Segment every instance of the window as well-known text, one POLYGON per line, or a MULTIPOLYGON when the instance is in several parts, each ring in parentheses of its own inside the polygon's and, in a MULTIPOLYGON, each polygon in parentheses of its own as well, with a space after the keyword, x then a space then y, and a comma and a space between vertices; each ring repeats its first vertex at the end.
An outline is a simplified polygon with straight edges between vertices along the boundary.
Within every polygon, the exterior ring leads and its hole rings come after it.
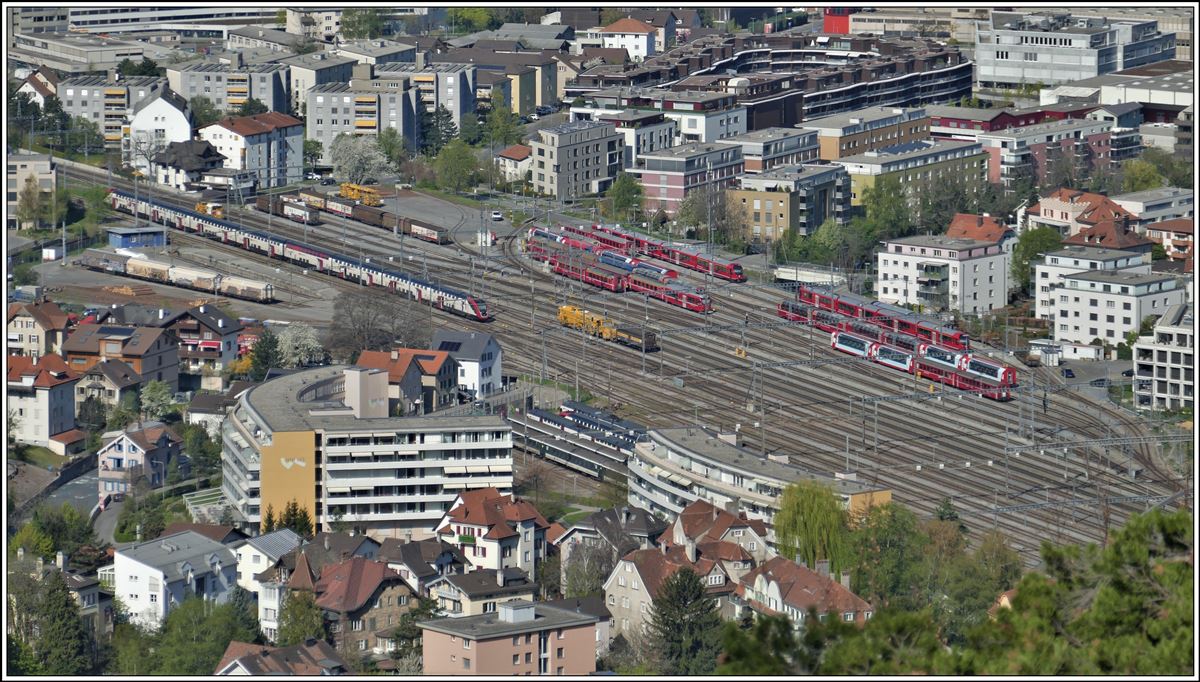
POLYGON ((513 654, 512 662, 514 666, 519 664, 520 660, 520 658, 519 654, 513 654))
POLYGON ((560 640, 564 639, 564 630, 560 628, 560 629, 557 630, 557 639, 560 640))
POLYGON ((529 665, 532 661, 531 656, 531 652, 525 652, 524 657, 524 662, 529 665))
POLYGON ((463 648, 466 649, 470 649, 471 640, 467 639, 464 638, 463 643, 463 648))
POLYGON ((367 639, 360 639, 357 646, 359 651, 365 651, 367 647, 367 639))
MULTIPOLYGON (((610 594, 608 598, 608 603, 611 605, 615 605, 616 601, 616 598, 614 594, 610 594)), ((515 640, 514 642, 514 646, 516 644, 515 640)), ((514 640, 516 639, 514 636, 514 640)))
POLYGON ((465 669, 469 669, 470 667, 471 659, 463 657, 463 668, 465 669))
POLYGON ((845 612, 843 615, 844 621, 849 622, 853 622, 854 618, 854 612, 845 612))
POLYGON ((158 595, 156 594, 151 594, 150 593, 149 598, 150 603, 157 603, 158 601, 158 595))
POLYGON ((361 631, 363 628, 363 622, 360 618, 356 620, 352 621, 352 631, 361 631))

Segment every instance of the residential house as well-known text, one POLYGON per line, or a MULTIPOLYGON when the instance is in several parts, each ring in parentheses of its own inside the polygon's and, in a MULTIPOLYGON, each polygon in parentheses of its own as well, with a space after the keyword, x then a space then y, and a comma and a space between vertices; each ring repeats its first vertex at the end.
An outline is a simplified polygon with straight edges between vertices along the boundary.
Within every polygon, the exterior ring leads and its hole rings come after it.
POLYGON ((675 144, 678 125, 674 119, 667 117, 661 112, 631 109, 611 112, 598 112, 595 117, 597 121, 613 124, 616 132, 625 138, 624 169, 638 167, 642 155, 669 148, 675 144))
POLYGON ((662 54, 676 45, 676 27, 679 20, 673 10, 635 10, 626 12, 626 17, 642 22, 651 26, 655 29, 655 53, 662 54))
POLYGON ((624 140, 611 123, 592 121, 576 121, 538 129, 539 139, 531 140, 530 145, 533 150, 532 177, 535 191, 561 199, 574 198, 605 192, 624 167, 624 140))
POLYGON ((749 519, 745 512, 732 513, 705 500, 696 500, 685 507, 658 540, 659 546, 674 547, 684 545, 689 541, 701 545, 714 542, 730 542, 744 549, 755 562, 760 564, 776 554, 767 544, 768 526, 762 519, 749 519))
POLYGON ((963 238, 987 242, 1000 245, 1005 252, 1011 253, 1015 244, 1015 231, 988 213, 976 214, 956 213, 947 229, 945 236, 952 238, 963 238))
POLYGON ((24 229, 36 227, 36 221, 31 220, 20 224, 17 213, 19 208, 20 194, 25 188, 28 179, 32 177, 34 182, 43 198, 48 200, 56 182, 56 164, 53 163, 49 154, 31 154, 11 153, 6 156, 6 187, 7 229, 24 229))
POLYGON ((59 79, 55 71, 45 66, 40 66, 37 70, 30 74, 18 89, 17 93, 27 93, 33 102, 44 108, 46 98, 57 95, 57 88, 59 79))
POLYGON ((207 173, 225 166, 227 159, 211 142, 204 140, 188 140, 180 142, 172 142, 152 157, 151 173, 156 183, 182 191, 194 190, 207 173))
POLYGON ((1039 201, 1025 210, 1023 229, 1033 229, 1041 227, 1048 227, 1058 230, 1064 238, 1073 236, 1086 227, 1091 227, 1103 221, 1126 220, 1136 220, 1136 216, 1109 197, 1101 194, 1066 188, 1060 188, 1046 196, 1040 197, 1039 201))
POLYGON ((1149 239, 1162 245, 1168 257, 1173 260, 1183 260, 1190 271, 1194 252, 1193 248, 1194 218, 1179 218, 1152 223, 1146 226, 1146 234, 1149 239))
POLYGON ((152 176, 152 163, 155 157, 171 143, 183 143, 192 140, 192 114, 188 101, 168 88, 162 88, 133 107, 128 123, 122 130, 122 162, 147 176, 152 176))
POLYGON ((509 602, 501 605, 497 613, 461 618, 445 618, 417 623, 422 630, 423 671, 427 675, 469 675, 478 674, 499 675, 588 675, 595 672, 595 616, 538 603, 509 602))
POLYGON ((96 453, 99 467, 98 486, 98 497, 101 508, 106 507, 110 500, 119 500, 134 489, 138 479, 144 476, 151 488, 161 487, 166 481, 168 467, 173 459, 179 465, 182 441, 171 429, 160 422, 134 422, 122 431, 110 431, 102 435, 102 445, 96 453))
POLYGON ((73 372, 84 372, 105 358, 122 360, 142 377, 143 381, 157 380, 166 383, 173 393, 178 390, 179 358, 179 341, 170 330, 152 327, 135 327, 94 324, 82 324, 77 326, 63 344, 63 353, 73 372))
POLYGON ((59 355, 51 353, 36 360, 28 356, 9 356, 7 360, 7 410, 16 419, 10 419, 11 436, 16 442, 49 448, 59 454, 73 452, 83 444, 84 433, 75 428, 74 388, 79 377, 59 355))
POLYGON ((226 118, 198 130, 200 139, 211 142, 225 158, 224 168, 254 172, 260 190, 299 182, 303 176, 303 154, 304 124, 299 119, 283 113, 270 112, 258 115, 226 118))
POLYGON ((502 389, 503 352, 499 343, 493 335, 480 332, 468 332, 438 329, 434 334, 431 345, 435 350, 448 352, 458 366, 458 389, 480 399, 502 389))
POLYGON ((819 562, 815 571, 778 555, 744 575, 737 586, 734 599, 739 617, 747 610, 766 616, 781 614, 791 620, 796 630, 801 630, 810 610, 814 611, 823 623, 829 616, 862 627, 873 615, 874 607, 849 590, 849 572, 843 572, 840 583, 829 576, 827 561, 819 562))
POLYGON ((158 629, 171 611, 192 595, 217 603, 225 603, 236 584, 236 558, 232 549, 191 530, 135 544, 115 551, 113 568, 114 594, 128 610, 131 622, 143 627, 158 629))
POLYGON ((105 358, 81 374, 80 379, 76 387, 76 409, 77 413, 83 402, 89 399, 94 399, 110 408, 134 399, 139 393, 142 383, 142 377, 127 364, 121 360, 105 358))
POLYGON ((941 235, 918 235, 884 241, 875 258, 879 275, 877 294, 880 301, 901 306, 916 304, 927 310, 948 311, 977 315, 1002 308, 1007 304, 1011 281, 1011 256, 997 244, 963 238, 951 238, 941 235))
POLYGON ((613 640, 612 624, 613 618, 611 613, 605 605, 604 595, 593 595, 593 596, 570 598, 539 602, 543 605, 592 616, 597 619, 596 628, 596 654, 597 658, 606 654, 613 640))
POLYGON ((238 561, 238 585, 258 596, 261 585, 254 577, 278 561, 281 556, 295 549, 304 543, 304 539, 289 528, 282 528, 259 536, 247 539, 236 547, 235 553, 238 561))
POLYGON ((463 574, 472 565, 460 549, 439 539, 426 539, 418 541, 403 541, 397 538, 385 538, 378 553, 378 560, 383 561, 400 575, 414 592, 421 595, 427 594, 429 584, 436 578, 446 575, 463 574))
POLYGON ((52 301, 40 300, 28 303, 10 303, 8 307, 7 322, 7 346, 9 355, 22 355, 36 359, 50 353, 62 353, 62 342, 66 339, 69 322, 68 315, 52 301))
MULTIPOLYGON (((84 575, 68 568, 68 557, 61 551, 56 552, 55 560, 51 563, 46 563, 40 556, 26 557, 24 548, 18 547, 15 551, 15 560, 11 556, 6 565, 7 573, 25 572, 35 579, 41 581, 55 571, 61 573, 67 588, 77 605, 85 630, 94 641, 99 642, 106 640, 113 630, 115 613, 110 592, 100 590, 100 582, 96 575, 84 575)), ((13 620, 9 620, 9 626, 13 628, 13 620)))
POLYGON ((1152 252, 1154 241, 1131 230, 1130 221, 1126 218, 1121 221, 1109 220, 1100 221, 1094 225, 1084 228, 1074 235, 1063 240, 1062 245, 1071 245, 1088 246, 1148 254, 1152 252))
POLYGON ((325 641, 310 638, 303 643, 287 647, 273 647, 237 641, 231 641, 213 673, 217 676, 244 675, 274 675, 307 676, 344 675, 351 673, 350 667, 334 646, 325 641))
POLYGON ((597 511, 574 524, 555 540, 549 541, 557 548, 560 559, 561 580, 565 586, 566 570, 572 554, 578 547, 587 545, 602 547, 614 557, 621 557, 636 549, 646 549, 656 546, 658 538, 671 525, 666 521, 662 520, 645 510, 637 507, 625 506, 597 511))
POLYGON ((515 144, 500 151, 497 155, 497 163, 505 181, 512 183, 520 183, 525 182, 531 167, 531 156, 532 150, 528 145, 515 144))
POLYGON ((183 380, 188 386, 221 391, 224 382, 220 375, 238 357, 237 336, 242 329, 242 325, 215 306, 202 304, 191 308, 175 310, 137 304, 127 304, 101 310, 97 315, 97 321, 106 324, 112 323, 169 329, 179 341, 180 374, 190 375, 183 380))
POLYGON ((529 574, 516 567, 491 570, 477 570, 470 573, 450 574, 437 577, 428 582, 426 596, 436 601, 440 610, 452 617, 469 616, 495 612, 499 604, 512 600, 534 601, 540 587, 529 579, 529 574))
POLYGON ((435 528, 436 534, 461 550, 469 558, 474 569, 494 570, 510 567, 522 568, 528 575, 537 575, 537 564, 546 557, 547 546, 545 536, 549 523, 531 503, 500 492, 493 487, 460 492, 435 528))
POLYGON ((253 386, 254 382, 242 381, 237 381, 232 383, 224 393, 216 393, 202 392, 194 395, 185 412, 185 421, 189 424, 196 424, 204 426, 210 437, 216 441, 220 441, 220 432, 221 422, 236 403, 241 394, 253 386))
POLYGON ((412 414, 426 414, 457 403, 456 397, 458 366, 448 352, 398 348, 391 351, 364 351, 359 354, 356 367, 386 370, 388 374, 389 413, 402 416, 412 414))
POLYGON ((159 536, 160 537, 186 531, 193 531, 224 545, 235 547, 240 543, 248 539, 247 535, 233 526, 204 523, 176 522, 167 525, 159 536))
POLYGON ((413 608, 413 592, 398 574, 381 562, 361 557, 354 557, 326 567, 315 582, 314 591, 317 605, 323 610, 328 628, 336 648, 343 656, 385 655, 394 648, 393 631, 400 623, 401 616, 413 608))
POLYGON ((657 30, 647 23, 626 17, 618 20, 602 28, 600 32, 603 48, 621 48, 626 49, 633 62, 641 62, 653 56, 659 52, 656 45, 657 30))

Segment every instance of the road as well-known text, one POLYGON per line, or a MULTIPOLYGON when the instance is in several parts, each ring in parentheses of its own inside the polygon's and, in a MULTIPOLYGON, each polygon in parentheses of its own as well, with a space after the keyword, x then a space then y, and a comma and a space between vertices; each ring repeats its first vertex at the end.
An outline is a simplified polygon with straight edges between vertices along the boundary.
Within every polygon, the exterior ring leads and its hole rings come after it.
POLYGON ((49 495, 46 499, 46 504, 56 508, 61 506, 64 502, 69 503, 86 517, 96 505, 98 501, 98 469, 92 469, 62 486, 49 495))
POLYGON ((93 529, 98 539, 102 542, 112 543, 115 547, 114 537, 115 529, 120 512, 124 502, 111 502, 105 510, 100 513, 94 524, 93 529))

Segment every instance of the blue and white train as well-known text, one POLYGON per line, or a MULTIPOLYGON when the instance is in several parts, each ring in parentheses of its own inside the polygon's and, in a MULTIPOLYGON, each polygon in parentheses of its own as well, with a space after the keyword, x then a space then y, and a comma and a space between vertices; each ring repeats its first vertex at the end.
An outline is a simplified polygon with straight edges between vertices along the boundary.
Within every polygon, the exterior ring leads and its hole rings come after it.
POLYGON ((484 301, 452 288, 432 283, 397 270, 362 261, 321 247, 232 223, 193 211, 149 201, 112 188, 109 197, 114 210, 143 216, 154 222, 179 230, 193 233, 247 250, 290 262, 336 277, 386 289, 451 313, 482 321, 490 321, 492 317, 484 301))

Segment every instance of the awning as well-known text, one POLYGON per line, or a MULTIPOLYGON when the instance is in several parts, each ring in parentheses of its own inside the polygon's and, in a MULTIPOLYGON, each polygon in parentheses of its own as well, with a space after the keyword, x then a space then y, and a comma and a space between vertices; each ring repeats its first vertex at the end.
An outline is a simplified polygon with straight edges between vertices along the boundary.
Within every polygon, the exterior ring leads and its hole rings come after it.
POLYGON ((513 469, 509 466, 490 466, 489 469, 489 473, 498 474, 511 474, 513 469))
POLYGON ((371 485, 351 485, 349 490, 358 491, 373 491, 375 486, 371 485))
POLYGON ((470 467, 465 467, 466 473, 488 473, 490 468, 491 467, 485 466, 468 466, 470 467))
POLYGON ((443 468, 444 474, 463 474, 467 473, 467 467, 453 466, 448 466, 443 468))
POLYGON ((450 483, 446 483, 442 486, 444 490, 455 490, 464 489, 468 486, 466 482, 454 482, 450 483))
POLYGON ((326 486, 326 492, 332 494, 337 494, 346 493, 350 492, 351 488, 344 486, 326 486))
POLYGON ((370 458, 375 454, 369 451, 367 452, 351 452, 350 455, 352 457, 365 457, 370 458))

